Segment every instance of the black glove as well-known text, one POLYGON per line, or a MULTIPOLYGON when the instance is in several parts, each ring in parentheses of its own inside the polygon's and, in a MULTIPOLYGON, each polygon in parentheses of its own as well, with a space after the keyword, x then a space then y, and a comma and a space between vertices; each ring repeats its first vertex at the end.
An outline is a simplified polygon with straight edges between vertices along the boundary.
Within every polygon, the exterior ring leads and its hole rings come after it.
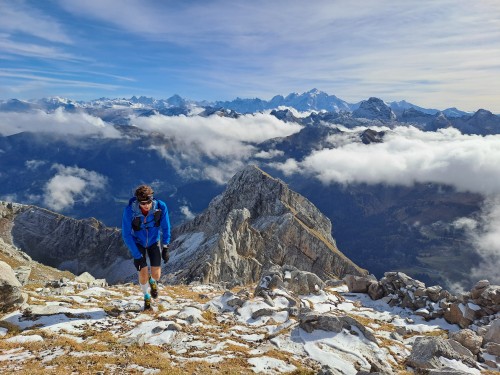
POLYGON ((168 249, 169 251, 169 246, 168 244, 164 244, 162 250, 162 260, 163 258, 165 265, 168 261, 169 259, 169 254, 168 249))
POLYGON ((133 260, 135 266, 137 270, 138 271, 139 271, 143 268, 147 267, 147 262, 145 257, 141 257, 141 258, 133 260))

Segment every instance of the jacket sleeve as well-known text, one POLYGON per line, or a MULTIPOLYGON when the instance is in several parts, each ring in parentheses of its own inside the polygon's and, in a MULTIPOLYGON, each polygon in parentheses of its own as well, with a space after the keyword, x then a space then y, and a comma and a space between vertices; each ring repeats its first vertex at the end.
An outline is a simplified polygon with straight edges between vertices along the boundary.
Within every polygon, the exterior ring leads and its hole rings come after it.
POLYGON ((169 244, 171 239, 170 226, 169 216, 168 209, 165 203, 163 201, 162 204, 162 213, 161 224, 162 234, 163 238, 162 239, 163 244, 169 244))
POLYGON ((138 249, 132 235, 132 215, 130 211, 129 207, 126 207, 123 212, 122 223, 122 237, 124 242, 128 248, 130 253, 134 259, 139 259, 143 256, 138 249))

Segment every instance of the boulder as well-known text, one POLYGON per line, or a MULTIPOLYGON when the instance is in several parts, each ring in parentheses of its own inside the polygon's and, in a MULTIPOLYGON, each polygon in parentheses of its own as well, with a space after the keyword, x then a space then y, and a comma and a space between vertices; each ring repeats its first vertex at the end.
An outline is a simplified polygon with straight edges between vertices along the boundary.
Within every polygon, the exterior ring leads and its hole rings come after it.
POLYGON ((86 272, 84 272, 75 278, 76 283, 77 282, 86 283, 91 283, 95 281, 95 279, 90 273, 86 272))
POLYGON ((384 290, 380 283, 376 281, 371 281, 368 287, 368 294, 372 300, 376 300, 380 299, 384 297, 384 290))
POLYGON ((263 290, 267 290, 280 289, 291 292, 297 295, 303 295, 315 293, 324 288, 325 284, 316 274, 310 272, 298 270, 297 268, 289 265, 282 266, 284 267, 274 266, 264 272, 262 277, 255 290, 254 295, 261 295, 263 290))
POLYGON ((371 282, 374 281, 374 278, 369 276, 360 276, 349 274, 348 273, 343 279, 347 286, 349 290, 349 292, 358 293, 366 293, 368 292, 368 288, 371 282))
POLYGON ((372 342, 377 343, 377 340, 372 332, 371 332, 355 319, 348 316, 338 316, 331 313, 325 313, 321 314, 314 312, 306 312, 299 315, 299 327, 310 333, 315 330, 319 329, 320 330, 336 332, 340 332, 344 329, 351 331, 353 326, 354 327, 358 328, 365 337, 372 342))
POLYGON ((441 292, 443 289, 441 286, 437 285, 429 287, 426 290, 426 294, 429 298, 431 301, 436 302, 440 300, 441 296, 441 292))
POLYGON ((500 358, 500 344, 492 342, 488 342, 484 347, 487 353, 500 358))
POLYGON ((455 302, 455 303, 450 304, 449 308, 445 310, 444 314, 444 318, 450 323, 454 324, 458 324, 462 328, 467 328, 472 323, 471 314, 466 315, 466 309, 464 304, 455 302))
POLYGON ((455 340, 468 349, 476 356, 480 350, 483 340, 483 338, 475 333, 475 332, 469 329, 463 329, 457 332, 453 332, 449 334, 449 338, 455 340))
POLYGON ((421 369, 442 369, 446 366, 440 361, 440 356, 448 359, 461 361, 471 367, 476 367, 475 361, 471 358, 460 353, 455 350, 449 340, 439 337, 417 337, 413 345, 411 353, 406 362, 410 366, 417 369, 417 373, 421 369))
POLYGON ((13 270, 6 262, 0 261, 0 311, 6 311, 16 305, 24 302, 24 298, 22 294, 22 286, 18 279, 17 279, 13 270))
POLYGON ((471 298, 473 299, 477 299, 485 289, 489 286, 490 286, 490 282, 487 280, 479 280, 471 290, 471 298))
POLYGON ((95 279, 90 273, 86 272, 85 272, 75 278, 75 281, 80 283, 84 283, 91 287, 97 286, 102 287, 106 287, 108 284, 106 280, 107 279, 95 279))
POLYGON ((490 325, 487 329, 485 334, 483 338, 485 343, 494 342, 492 343, 500 344, 500 318, 496 318, 490 325))
POLYGON ((500 301, 500 286, 496 285, 491 285, 481 290, 483 291, 472 301, 482 307, 493 309, 495 313, 499 311, 500 301))

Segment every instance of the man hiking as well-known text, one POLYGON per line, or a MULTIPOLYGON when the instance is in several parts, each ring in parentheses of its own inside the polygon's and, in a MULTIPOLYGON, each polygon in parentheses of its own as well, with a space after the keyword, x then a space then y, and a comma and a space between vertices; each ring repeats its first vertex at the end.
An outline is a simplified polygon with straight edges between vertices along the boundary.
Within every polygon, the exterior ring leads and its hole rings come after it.
POLYGON ((153 197, 153 189, 147 185, 140 185, 135 192, 135 197, 130 198, 128 206, 124 210, 122 220, 122 237, 132 256, 134 264, 138 272, 139 283, 144 296, 144 310, 151 309, 151 298, 157 298, 158 294, 158 281, 161 275, 161 258, 166 264, 169 257, 168 250, 168 246, 170 242, 170 224, 167 206, 164 202, 153 197), (149 275, 146 254, 149 258, 151 271, 151 276, 149 275), (161 230, 163 247, 161 246, 160 235, 161 230))

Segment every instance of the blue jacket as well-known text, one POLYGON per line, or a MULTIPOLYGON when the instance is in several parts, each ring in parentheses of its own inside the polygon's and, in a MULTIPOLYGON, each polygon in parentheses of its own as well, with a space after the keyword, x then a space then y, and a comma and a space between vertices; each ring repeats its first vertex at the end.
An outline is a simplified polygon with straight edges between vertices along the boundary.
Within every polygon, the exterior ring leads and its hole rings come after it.
POLYGON ((160 240, 160 228, 163 239, 163 244, 170 244, 170 224, 167 206, 162 200, 153 199, 152 206, 146 217, 143 215, 138 203, 137 199, 134 197, 129 200, 129 204, 124 210, 122 220, 122 237, 130 252, 133 258, 140 259, 142 256, 136 244, 140 244, 144 247, 149 247, 160 240), (140 218, 140 230, 135 231, 132 226, 132 222, 135 218, 140 218), (155 212, 161 210, 160 226, 155 226, 155 212))

